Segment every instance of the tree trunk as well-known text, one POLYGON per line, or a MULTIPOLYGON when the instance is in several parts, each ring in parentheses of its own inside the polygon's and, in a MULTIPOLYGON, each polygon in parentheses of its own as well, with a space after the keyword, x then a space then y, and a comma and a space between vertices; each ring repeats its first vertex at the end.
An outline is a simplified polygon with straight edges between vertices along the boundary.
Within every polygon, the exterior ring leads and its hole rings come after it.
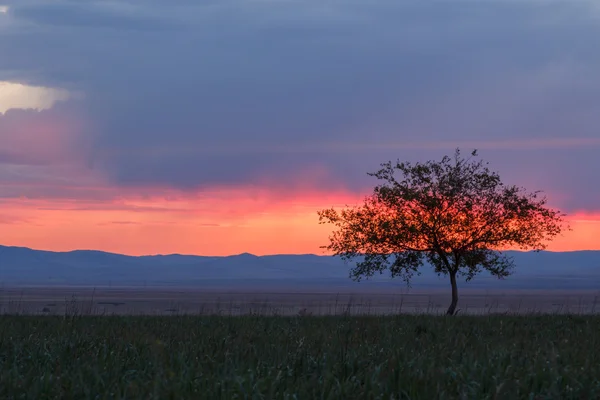
POLYGON ((456 272, 451 271, 450 274, 450 279, 452 290, 452 300, 450 305, 447 311, 447 315, 454 315, 455 313, 458 301, 458 292, 456 278, 456 272))

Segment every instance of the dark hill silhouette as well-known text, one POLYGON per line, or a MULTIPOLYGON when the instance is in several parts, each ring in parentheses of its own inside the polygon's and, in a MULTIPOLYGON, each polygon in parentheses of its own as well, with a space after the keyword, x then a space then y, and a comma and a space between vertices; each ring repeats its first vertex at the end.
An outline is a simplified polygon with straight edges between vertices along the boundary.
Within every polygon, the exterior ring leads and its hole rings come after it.
MULTIPOLYGON (((387 273, 359 283, 354 282, 348 278, 349 265, 344 264, 340 259, 332 256, 302 255, 285 255, 257 256, 246 253, 224 257, 211 257, 175 254, 167 255, 152 255, 136 257, 98 251, 80 250, 68 252, 56 252, 35 250, 27 248, 0 246, 0 283, 7 286, 28 285, 143 286, 163 286, 234 287, 238 288, 258 286, 265 287, 301 286, 307 288, 342 287, 351 286, 365 288, 385 285, 404 286, 400 280, 390 280, 387 273)), ((600 251, 548 252, 522 252, 510 251, 516 262, 515 274, 502 281, 483 273, 469 283, 462 282, 461 287, 511 289, 600 289, 600 251)), ((413 282, 414 288, 447 287, 449 281, 436 275, 427 266, 413 282)))

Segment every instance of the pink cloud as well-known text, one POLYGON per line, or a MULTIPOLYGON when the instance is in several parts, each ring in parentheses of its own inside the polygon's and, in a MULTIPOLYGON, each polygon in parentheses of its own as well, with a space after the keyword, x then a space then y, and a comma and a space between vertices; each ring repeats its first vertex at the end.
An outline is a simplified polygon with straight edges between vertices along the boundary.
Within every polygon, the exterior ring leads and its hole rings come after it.
POLYGON ((83 119, 69 112, 64 108, 55 108, 41 111, 13 109, 8 111, 4 114, 0 114, 0 164, 27 165, 44 165, 78 163, 83 161, 82 152, 85 139, 81 133, 85 131, 83 119))

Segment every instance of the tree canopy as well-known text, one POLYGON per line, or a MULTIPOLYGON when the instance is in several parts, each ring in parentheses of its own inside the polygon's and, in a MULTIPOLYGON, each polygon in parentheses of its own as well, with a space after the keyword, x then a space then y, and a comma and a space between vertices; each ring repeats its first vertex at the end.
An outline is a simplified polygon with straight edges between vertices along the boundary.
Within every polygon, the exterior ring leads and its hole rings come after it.
POLYGON ((452 289, 452 301, 446 313, 454 315, 458 301, 457 275, 465 277, 468 282, 484 269, 500 279, 510 275, 514 267, 513 260, 501 252, 510 248, 539 251, 546 248, 546 244, 565 228, 562 212, 546 207, 547 199, 538 191, 529 194, 522 187, 504 185, 496 172, 492 172, 482 160, 474 160, 478 153, 475 149, 468 158, 463 158, 458 148, 453 157, 446 156, 440 161, 383 163, 379 171, 368 174, 382 181, 364 201, 361 206, 339 210, 327 209, 318 212, 320 223, 331 223, 336 228, 330 237, 330 244, 323 247, 348 262, 357 259, 356 265, 349 275, 356 280, 389 270, 392 277, 399 277, 409 284, 411 279, 427 261, 438 275, 449 276, 452 289))

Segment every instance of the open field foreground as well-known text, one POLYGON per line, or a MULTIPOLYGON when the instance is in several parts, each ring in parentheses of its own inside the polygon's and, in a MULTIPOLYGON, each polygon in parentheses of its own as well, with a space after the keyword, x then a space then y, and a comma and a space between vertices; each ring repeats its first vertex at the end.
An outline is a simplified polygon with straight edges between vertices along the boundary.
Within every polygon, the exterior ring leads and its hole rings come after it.
POLYGON ((599 399, 600 392, 600 317, 553 315, 519 316, 474 316, 440 317, 428 315, 299 317, 232 316, 89 316, 71 317, 7 316, 0 316, 0 399, 360 399, 599 399))
MULTIPOLYGON (((34 287, 10 288, 0 288, 0 313, 10 314, 57 315, 171 315, 176 314, 217 315, 243 315, 247 314, 272 315, 296 315, 300 312, 316 315, 337 315, 341 314, 364 315, 377 315, 407 313, 422 313, 437 314, 444 313, 450 301, 450 289, 413 289, 407 292, 406 288, 376 292, 355 290, 351 292, 342 288, 318 289, 284 287, 275 292, 271 290, 250 290, 175 288, 138 288, 34 287)), ((524 313, 595 314, 600 313, 600 291, 579 290, 575 291, 511 290, 498 291, 470 289, 460 289, 459 309, 461 314, 524 313)))

